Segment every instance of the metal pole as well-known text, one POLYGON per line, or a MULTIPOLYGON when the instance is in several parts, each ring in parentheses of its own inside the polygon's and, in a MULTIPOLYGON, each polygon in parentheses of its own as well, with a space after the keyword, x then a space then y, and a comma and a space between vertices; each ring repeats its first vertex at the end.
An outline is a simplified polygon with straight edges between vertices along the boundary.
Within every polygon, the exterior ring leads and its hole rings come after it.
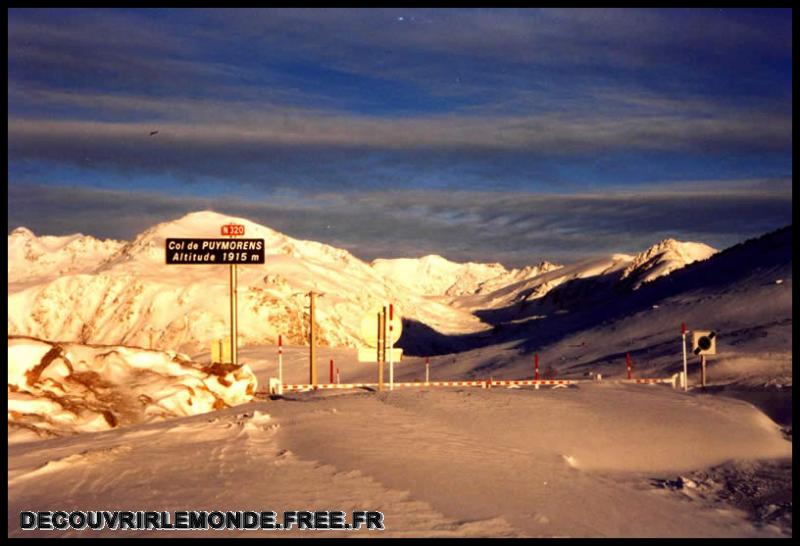
POLYGON ((389 306, 389 350, 390 390, 393 390, 393 306, 391 303, 389 306))
POLYGON ((237 305, 237 296, 239 280, 236 271, 236 264, 231 264, 230 286, 231 290, 231 363, 235 366, 239 366, 239 356, 237 351, 239 343, 239 326, 236 321, 238 312, 237 305))
POLYGON ((425 380, 426 384, 429 383, 429 357, 426 357, 426 378, 425 380))
POLYGON ((310 377, 309 384, 316 386, 317 384, 317 374, 315 358, 315 294, 312 290, 309 294, 310 298, 310 370, 309 368, 310 377))
POLYGON ((385 306, 378 315, 378 385, 379 391, 383 391, 383 378, 385 354, 385 327, 386 309, 385 306))
POLYGON ((706 372, 706 359, 705 355, 701 355, 701 385, 703 390, 705 390, 706 386, 707 379, 706 372))

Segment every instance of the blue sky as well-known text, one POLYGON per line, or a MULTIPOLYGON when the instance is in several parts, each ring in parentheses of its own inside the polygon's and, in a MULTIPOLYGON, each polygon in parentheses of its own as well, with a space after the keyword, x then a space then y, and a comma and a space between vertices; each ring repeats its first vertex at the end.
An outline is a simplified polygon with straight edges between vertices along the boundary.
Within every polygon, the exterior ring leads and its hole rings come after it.
POLYGON ((80 231, 103 237, 130 238, 153 222, 172 219, 199 207, 247 217, 291 235, 341 245, 363 258, 436 253, 458 260, 502 261, 515 266, 544 259, 567 261, 596 253, 638 251, 664 236, 700 240, 721 247, 791 222, 792 30, 791 10, 655 9, 469 9, 91 10, 13 9, 8 11, 9 229, 23 224, 37 232, 59 234, 80 231), (389 227, 366 230, 373 222, 389 227))

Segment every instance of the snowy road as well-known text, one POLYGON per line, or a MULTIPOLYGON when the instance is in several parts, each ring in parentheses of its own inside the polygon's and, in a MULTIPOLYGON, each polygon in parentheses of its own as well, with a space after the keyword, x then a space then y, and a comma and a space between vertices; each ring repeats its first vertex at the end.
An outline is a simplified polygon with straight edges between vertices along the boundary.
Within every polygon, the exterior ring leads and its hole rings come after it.
MULTIPOLYGON (((742 511, 689 499, 651 485, 652 479, 709 467, 730 460, 791 459, 792 448, 774 423, 748 403, 721 397, 688 395, 663 387, 622 386, 608 383, 572 389, 473 389, 412 392, 300 394, 285 400, 261 401, 214 413, 110 431, 9 446, 9 536, 36 534, 19 530, 18 510, 126 509, 131 510, 380 510, 385 514, 385 532, 360 530, 362 534, 393 536, 782 536, 777 526, 754 526, 742 511)), ((225 531, 226 535, 262 536, 269 531, 225 531)), ((103 531, 49 531, 53 534, 107 534, 103 531)), ((316 533, 307 531, 270 531, 306 537, 316 533)), ((163 537, 184 536, 192 532, 163 533, 163 537)))

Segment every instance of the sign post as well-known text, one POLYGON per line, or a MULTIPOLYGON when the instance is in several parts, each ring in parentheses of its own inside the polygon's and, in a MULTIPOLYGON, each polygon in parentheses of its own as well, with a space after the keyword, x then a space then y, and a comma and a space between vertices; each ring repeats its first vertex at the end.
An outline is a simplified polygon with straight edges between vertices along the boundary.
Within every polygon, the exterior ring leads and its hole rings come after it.
POLYGON ((382 391, 384 386, 384 364, 389 361, 389 388, 393 390, 393 367, 395 360, 401 361, 403 349, 395 349, 392 344, 401 337, 403 325, 400 315, 394 308, 393 304, 374 307, 363 316, 361 322, 361 337, 366 347, 358 347, 358 362, 377 362, 378 390, 382 391), (377 332, 375 328, 377 322, 377 332))
MULTIPOLYGON (((229 284, 230 292, 230 327, 231 349, 231 360, 234 365, 238 365, 238 286, 237 263, 230 263, 230 280, 229 284)), ((237 236, 243 236, 245 231, 244 225, 231 224, 221 226, 221 233, 223 236, 227 235, 232 239, 237 236)))
POLYGON ((701 373, 701 390, 705 391, 706 387, 706 382, 707 378, 706 371, 706 359, 705 355, 700 355, 701 373))
POLYGON ((317 386, 317 370, 315 357, 316 355, 316 350, 315 346, 316 342, 315 323, 315 297, 323 294, 317 293, 312 290, 309 294, 310 300, 310 351, 309 355, 310 359, 310 367, 309 371, 310 375, 310 379, 309 383, 313 386, 317 386))
POLYGON ((238 311, 238 303, 237 299, 238 285, 237 264, 265 264, 265 258, 264 239, 232 239, 245 235, 245 225, 231 224, 221 226, 221 234, 231 239, 181 238, 167 238, 165 246, 166 254, 166 264, 171 265, 209 264, 230 265, 229 291, 230 295, 230 341, 231 363, 238 366, 238 325, 237 321, 238 311))
POLYGON ((230 264, 230 326, 231 348, 231 357, 233 365, 238 365, 238 326, 237 321, 238 311, 237 307, 238 303, 238 278, 236 264, 230 264))
POLYGON ((705 391, 707 383, 706 355, 712 355, 716 354, 716 333, 713 331, 703 331, 693 330, 692 335, 692 342, 693 354, 700 356, 700 377, 701 389, 705 391))

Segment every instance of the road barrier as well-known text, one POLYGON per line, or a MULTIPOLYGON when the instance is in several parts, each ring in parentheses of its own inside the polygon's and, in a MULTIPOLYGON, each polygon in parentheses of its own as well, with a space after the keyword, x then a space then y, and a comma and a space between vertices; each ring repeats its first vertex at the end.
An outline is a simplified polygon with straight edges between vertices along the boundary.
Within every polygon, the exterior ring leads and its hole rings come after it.
POLYGON ((527 385, 531 386, 542 385, 561 385, 576 384, 579 382, 595 381, 593 380, 535 380, 491 380, 486 382, 492 386, 510 386, 515 385, 520 386, 527 385))
MULTIPOLYGON (((526 386, 560 386, 575 385, 581 383, 596 383, 598 379, 559 379, 497 380, 491 379, 489 380, 454 381, 406 382, 395 382, 395 387, 400 388, 460 387, 478 387, 482 388, 526 386)), ((377 389, 378 383, 333 383, 312 385, 308 384, 284 384, 278 389, 279 385, 274 381, 270 381, 270 394, 279 394, 283 392, 321 390, 377 389)), ((647 378, 611 380, 619 383, 642 384, 668 384, 676 388, 679 373, 670 378, 647 378)))
MULTIPOLYGON (((508 386, 566 385, 579 383, 585 380, 473 380, 471 381, 441 381, 419 382, 395 382, 395 387, 402 388, 454 387, 475 387, 486 388, 508 386)), ((378 383, 331 383, 314 385, 308 384, 283 384, 281 391, 300 391, 346 389, 377 389, 378 383)), ((271 381, 270 386, 271 394, 277 394, 277 384, 271 381)))
POLYGON ((640 384, 670 384, 673 388, 677 388, 678 385, 681 381, 681 374, 674 374, 671 378, 645 378, 629 379, 617 380, 621 383, 640 384))

